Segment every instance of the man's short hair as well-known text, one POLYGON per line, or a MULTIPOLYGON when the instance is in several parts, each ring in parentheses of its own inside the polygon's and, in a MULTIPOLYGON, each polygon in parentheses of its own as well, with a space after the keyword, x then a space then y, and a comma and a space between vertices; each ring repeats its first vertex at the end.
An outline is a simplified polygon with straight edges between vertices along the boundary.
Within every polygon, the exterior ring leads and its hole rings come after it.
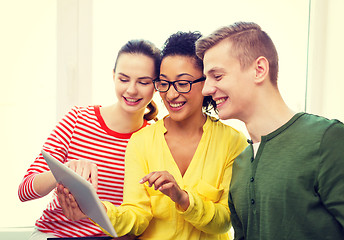
POLYGON ((263 56, 269 61, 269 73, 270 79, 273 84, 277 85, 278 71, 278 55, 274 44, 266 32, 264 32, 258 24, 250 22, 237 22, 231 25, 222 27, 217 30, 208 36, 200 38, 196 43, 196 52, 198 57, 202 59, 204 58, 205 52, 223 40, 228 40, 232 45, 231 55, 239 60, 241 68, 244 69, 252 64, 258 57, 263 56))

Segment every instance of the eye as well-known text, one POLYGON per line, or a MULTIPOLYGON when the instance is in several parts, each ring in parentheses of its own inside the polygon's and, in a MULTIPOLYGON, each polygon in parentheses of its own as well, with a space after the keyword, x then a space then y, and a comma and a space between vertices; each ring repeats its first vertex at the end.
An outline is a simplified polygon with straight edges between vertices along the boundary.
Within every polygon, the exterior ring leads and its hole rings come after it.
POLYGON ((120 78, 118 79, 122 82, 129 82, 129 80, 128 79, 120 78))
POLYGON ((178 81, 177 83, 180 87, 184 87, 188 85, 189 83, 187 81, 181 80, 182 81, 178 81))
POLYGON ((144 85, 148 85, 152 82, 141 81, 140 80, 139 84, 144 85))
POLYGON ((165 87, 169 85, 169 83, 168 82, 164 80, 161 80, 158 82, 160 86, 165 87))
POLYGON ((222 79, 222 75, 218 74, 215 74, 214 77, 216 80, 221 80, 222 79))

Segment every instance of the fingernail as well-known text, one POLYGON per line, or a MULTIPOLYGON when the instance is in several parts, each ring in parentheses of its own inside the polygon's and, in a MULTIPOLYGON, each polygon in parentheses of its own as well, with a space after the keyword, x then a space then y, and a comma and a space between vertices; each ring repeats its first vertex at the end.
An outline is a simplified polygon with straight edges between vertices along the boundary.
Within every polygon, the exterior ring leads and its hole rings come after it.
POLYGON ((142 178, 139 182, 139 183, 143 183, 143 179, 142 178))

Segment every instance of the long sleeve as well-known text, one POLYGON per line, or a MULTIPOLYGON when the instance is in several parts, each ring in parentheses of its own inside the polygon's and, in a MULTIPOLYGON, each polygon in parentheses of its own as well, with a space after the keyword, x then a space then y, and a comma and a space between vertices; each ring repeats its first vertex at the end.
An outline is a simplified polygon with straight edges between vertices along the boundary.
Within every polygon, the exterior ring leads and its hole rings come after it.
POLYGON ((322 201, 326 208, 344 229, 344 199, 343 195, 344 189, 344 125, 339 122, 330 126, 325 133, 320 146, 320 152, 322 161, 320 165, 318 177, 318 187, 317 191, 322 201))
POLYGON ((235 232, 234 233, 234 240, 244 240, 244 234, 241 221, 240 221, 238 216, 235 210, 235 208, 233 202, 231 198, 231 196, 229 193, 229 198, 228 202, 229 208, 231 212, 231 222, 235 232))
POLYGON ((152 217, 150 197, 147 193, 145 185, 139 183, 140 179, 147 174, 148 170, 143 160, 143 154, 139 152, 135 141, 130 140, 127 146, 126 152, 125 171, 125 177, 123 193, 123 203, 120 207, 116 207, 112 204, 107 202, 103 202, 107 209, 107 213, 118 235, 122 236, 126 234, 140 235, 144 232, 153 216, 152 217))
MULTIPOLYGON (((77 117, 76 109, 74 107, 69 113, 65 115, 63 119, 58 123, 44 144, 43 149, 56 158, 62 162, 64 162, 67 154, 68 148, 69 143, 72 136, 73 132, 74 125, 77 117)), ((42 155, 43 154, 39 154, 35 161, 31 164, 18 188, 18 196, 21 201, 26 201, 35 199, 43 197, 36 192, 33 186, 34 179, 37 174, 42 173, 49 170, 49 168, 42 155)))
POLYGON ((228 206, 228 187, 231 177, 233 161, 247 145, 246 139, 243 134, 219 122, 208 119, 203 128, 204 132, 189 167, 183 177, 171 153, 164 136, 166 131, 163 120, 145 128, 132 135, 126 151, 124 194, 123 204, 117 208, 106 202, 107 212, 115 229, 119 236, 127 234, 141 235, 139 239, 228 239, 227 232, 230 226, 230 212, 228 206), (186 211, 182 211, 170 198, 147 184, 139 184, 140 179, 149 173, 156 171, 167 171, 172 174, 179 186, 189 193, 190 205, 186 211))
POLYGON ((230 213, 227 202, 228 198, 228 186, 230 181, 232 168, 230 164, 226 169, 220 188, 216 188, 202 181, 201 180, 197 186, 196 191, 185 189, 189 193, 190 204, 189 208, 185 211, 179 210, 179 214, 183 215, 185 220, 189 222, 198 229, 206 233, 215 234, 225 233, 229 230, 230 224, 230 213))
POLYGON ((246 139, 243 134, 232 135, 232 143, 227 154, 227 165, 224 167, 222 180, 217 188, 214 187, 204 181, 200 181, 195 189, 196 191, 185 189, 188 191, 190 200, 190 207, 184 212, 179 209, 179 213, 184 216, 185 220, 189 222, 198 229, 206 233, 213 234, 227 233, 230 226, 230 211, 228 205, 228 199, 229 187, 232 175, 232 165, 234 160, 243 150, 247 145, 246 139))

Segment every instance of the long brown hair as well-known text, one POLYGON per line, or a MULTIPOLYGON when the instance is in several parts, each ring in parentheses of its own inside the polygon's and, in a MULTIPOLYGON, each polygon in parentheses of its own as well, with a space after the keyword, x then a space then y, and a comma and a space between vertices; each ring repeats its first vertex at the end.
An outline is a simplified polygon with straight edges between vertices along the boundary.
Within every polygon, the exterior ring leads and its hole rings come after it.
MULTIPOLYGON (((160 72, 160 68, 161 58, 160 51, 154 44, 149 41, 140 39, 137 40, 131 40, 126 43, 118 52, 114 68, 114 72, 115 72, 117 64, 118 58, 119 58, 121 54, 127 53, 132 54, 142 54, 154 60, 154 67, 155 77, 159 76, 160 72)), ((148 121, 152 120, 157 121, 158 119, 157 120, 158 109, 156 103, 152 100, 147 106, 148 112, 144 114, 144 119, 148 121)))

